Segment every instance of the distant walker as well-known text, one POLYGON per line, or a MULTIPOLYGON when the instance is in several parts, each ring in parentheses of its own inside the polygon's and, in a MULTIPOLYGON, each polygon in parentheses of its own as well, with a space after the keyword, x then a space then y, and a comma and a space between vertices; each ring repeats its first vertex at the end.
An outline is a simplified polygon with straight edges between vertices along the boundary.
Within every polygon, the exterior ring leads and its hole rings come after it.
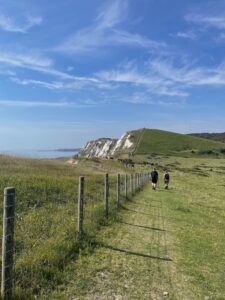
POLYGON ((164 178, 164 185, 165 189, 168 189, 169 185, 170 177, 169 173, 166 169, 164 175, 164 176, 163 180, 164 178))
POLYGON ((151 173, 152 188, 154 190, 156 190, 158 179, 158 171, 157 173, 156 169, 155 167, 151 173))

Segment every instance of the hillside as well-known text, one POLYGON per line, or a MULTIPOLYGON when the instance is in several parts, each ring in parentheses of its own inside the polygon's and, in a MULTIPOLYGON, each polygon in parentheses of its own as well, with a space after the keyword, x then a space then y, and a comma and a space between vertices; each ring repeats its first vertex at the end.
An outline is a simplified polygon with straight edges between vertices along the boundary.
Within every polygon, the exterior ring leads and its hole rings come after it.
POLYGON ((111 156, 132 155, 143 155, 155 153, 157 154, 174 155, 207 155, 217 155, 225 152, 224 147, 225 149, 224 143, 209 140, 189 135, 180 134, 171 132, 154 129, 140 129, 127 132, 118 140, 106 138, 99 139, 94 141, 88 142, 84 148, 80 151, 79 155, 87 158, 96 157, 106 158, 111 156))
POLYGON ((225 132, 221 132, 223 133, 193 133, 189 135, 194 136, 207 139, 221 142, 225 143, 225 132))
POLYGON ((140 132, 142 136, 139 144, 134 154, 145 154, 149 152, 165 154, 187 153, 212 154, 212 151, 219 152, 223 147, 224 149, 224 144, 219 142, 211 141, 205 139, 192 136, 159 130, 153 129, 145 129, 140 132))

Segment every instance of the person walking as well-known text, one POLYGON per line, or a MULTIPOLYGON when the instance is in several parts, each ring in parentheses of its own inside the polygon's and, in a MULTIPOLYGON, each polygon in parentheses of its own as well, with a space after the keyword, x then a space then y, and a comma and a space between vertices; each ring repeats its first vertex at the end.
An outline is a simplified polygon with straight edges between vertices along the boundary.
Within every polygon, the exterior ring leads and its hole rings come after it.
POLYGON ((153 168, 153 171, 151 173, 152 189, 155 190, 156 190, 158 179, 158 171, 157 173, 156 168, 153 168))
POLYGON ((164 185, 165 189, 168 189, 169 185, 170 177, 169 172, 166 170, 165 169, 163 180, 164 178, 164 185))

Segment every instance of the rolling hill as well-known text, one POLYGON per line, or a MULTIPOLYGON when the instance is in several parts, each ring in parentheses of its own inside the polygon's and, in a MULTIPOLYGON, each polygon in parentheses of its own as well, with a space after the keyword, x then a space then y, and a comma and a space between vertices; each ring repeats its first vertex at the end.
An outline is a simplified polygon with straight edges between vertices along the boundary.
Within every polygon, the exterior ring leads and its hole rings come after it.
POLYGON ((217 155, 220 153, 225 153, 225 147, 224 143, 209 140, 189 135, 182 134, 154 129, 144 129, 130 131, 126 133, 118 140, 106 138, 88 142, 85 147, 81 150, 79 155, 87 158, 94 157, 103 157, 127 155, 144 155, 152 153, 170 155, 180 155, 184 156, 195 155, 217 155))
POLYGON ((165 131, 154 129, 143 129, 138 133, 141 137, 134 154, 145 154, 149 152, 164 154, 192 153, 192 154, 196 153, 203 154, 214 154, 211 152, 220 152, 224 148, 224 144, 220 142, 212 141, 205 139, 183 134, 181 134, 165 131))

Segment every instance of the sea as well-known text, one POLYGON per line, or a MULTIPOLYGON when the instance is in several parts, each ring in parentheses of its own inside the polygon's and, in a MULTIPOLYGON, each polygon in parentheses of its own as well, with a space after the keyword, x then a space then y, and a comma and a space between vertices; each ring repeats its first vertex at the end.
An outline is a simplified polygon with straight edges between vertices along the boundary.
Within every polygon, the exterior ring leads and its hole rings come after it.
POLYGON ((17 150, 1 151, 0 149, 0 154, 13 156, 30 158, 47 159, 63 158, 63 157, 67 158, 71 157, 79 152, 79 149, 73 149, 69 150, 17 150))

